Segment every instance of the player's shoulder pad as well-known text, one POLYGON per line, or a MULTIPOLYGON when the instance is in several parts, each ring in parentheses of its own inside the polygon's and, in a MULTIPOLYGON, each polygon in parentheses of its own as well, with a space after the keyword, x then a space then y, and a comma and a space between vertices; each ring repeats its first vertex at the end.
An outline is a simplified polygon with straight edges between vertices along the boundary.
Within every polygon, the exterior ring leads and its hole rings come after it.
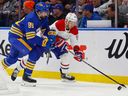
POLYGON ((72 33, 74 35, 78 35, 78 30, 77 26, 74 26, 74 27, 70 29, 70 33, 72 33))
POLYGON ((65 20, 63 19, 59 20, 55 23, 56 28, 60 31, 64 31, 65 29, 65 20))
POLYGON ((34 12, 33 12, 29 13, 29 14, 25 16, 26 20, 34 21, 37 16, 36 15, 34 12))

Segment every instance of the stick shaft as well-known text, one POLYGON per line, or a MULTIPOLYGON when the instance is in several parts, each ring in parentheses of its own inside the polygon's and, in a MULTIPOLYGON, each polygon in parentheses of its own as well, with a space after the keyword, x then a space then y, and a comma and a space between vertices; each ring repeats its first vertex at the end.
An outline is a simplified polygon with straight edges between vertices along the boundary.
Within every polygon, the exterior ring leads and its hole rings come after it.
MULTIPOLYGON (((103 72, 99 70, 98 69, 87 62, 83 60, 81 61, 86 64, 98 72, 103 75, 117 84, 120 84, 118 85, 122 86, 126 88, 127 87, 123 84, 122 84, 115 80, 111 77, 107 75, 103 72)), ((73 55, 75 55, 72 51, 68 51, 73 55)))

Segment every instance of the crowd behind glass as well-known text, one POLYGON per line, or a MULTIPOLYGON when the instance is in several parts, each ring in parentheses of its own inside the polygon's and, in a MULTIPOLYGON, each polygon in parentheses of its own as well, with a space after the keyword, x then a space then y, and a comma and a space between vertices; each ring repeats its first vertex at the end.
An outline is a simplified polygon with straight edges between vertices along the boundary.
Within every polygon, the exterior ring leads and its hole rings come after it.
MULTIPOLYGON (((26 11, 23 7, 25 1, 32 1, 35 3, 33 4, 30 3, 29 6, 28 4, 30 11, 34 11, 34 10, 30 8, 34 6, 31 6, 35 4, 38 2, 42 1, 47 3, 49 10, 49 25, 50 25, 57 20, 65 18, 66 14, 69 12, 73 12, 77 14, 78 18, 78 27, 81 28, 87 28, 87 20, 111 20, 111 27, 116 27, 115 24, 115 20, 116 14, 115 16, 116 9, 114 0, 0 0, 0 27, 9 27, 16 21, 24 17, 27 13, 28 9, 26 11)), ((117 17, 118 24, 117 24, 119 28, 127 28, 128 26, 128 0, 117 0, 118 2, 117 15, 118 19, 117 17)))

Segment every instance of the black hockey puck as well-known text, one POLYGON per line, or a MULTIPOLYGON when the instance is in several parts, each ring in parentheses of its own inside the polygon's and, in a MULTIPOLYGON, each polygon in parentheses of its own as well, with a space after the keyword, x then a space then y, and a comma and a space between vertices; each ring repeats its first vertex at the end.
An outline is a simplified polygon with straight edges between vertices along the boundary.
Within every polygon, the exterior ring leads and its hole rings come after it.
POLYGON ((122 86, 120 86, 116 89, 121 90, 122 88, 122 86))

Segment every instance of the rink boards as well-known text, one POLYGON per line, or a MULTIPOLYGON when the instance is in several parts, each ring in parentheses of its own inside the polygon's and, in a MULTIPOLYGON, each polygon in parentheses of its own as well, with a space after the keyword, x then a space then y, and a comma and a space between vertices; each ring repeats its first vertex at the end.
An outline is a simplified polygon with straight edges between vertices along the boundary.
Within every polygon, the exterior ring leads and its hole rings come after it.
MULTIPOLYGON (((114 78, 123 83, 128 84, 128 29, 84 29, 80 29, 78 39, 79 37, 79 44, 82 46, 87 46, 87 48, 85 51, 86 56, 85 59, 88 63, 102 71, 109 75, 110 75, 114 78)), ((74 60, 72 55, 70 54, 69 53, 70 67, 70 72, 75 76, 78 81, 100 82, 108 83, 112 83, 112 82, 103 76, 101 75, 93 69, 91 68, 87 65, 81 62, 78 62, 74 60)), ((52 58, 50 58, 48 65, 46 62, 47 59, 46 56, 40 58, 40 60, 38 61, 34 70, 33 77, 44 78, 49 78, 60 79, 59 70, 60 65, 59 63, 59 59, 58 61, 52 52, 52 58)), ((8 41, 8 34, 9 28, 0 28, 0 53, 4 55, 8 54, 9 53, 10 45, 8 41)), ((11 74, 13 68, 15 68, 16 64, 15 64, 9 69, 8 70, 9 74, 11 74)), ((0 55, 0 59, 4 58, 4 56, 0 55)), ((22 73, 21 71, 20 76, 22 73)), ((19 62, 16 63, 19 64, 19 62)))

